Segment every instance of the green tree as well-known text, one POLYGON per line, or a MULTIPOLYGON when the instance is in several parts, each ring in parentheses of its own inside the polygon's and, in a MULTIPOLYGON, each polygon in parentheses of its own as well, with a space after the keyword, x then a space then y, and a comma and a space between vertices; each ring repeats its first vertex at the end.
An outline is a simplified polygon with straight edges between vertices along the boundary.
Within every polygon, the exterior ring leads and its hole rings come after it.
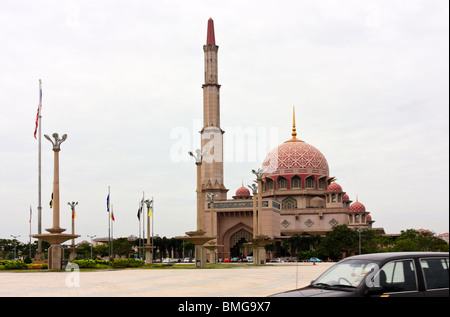
POLYGON ((114 254, 121 256, 124 256, 129 257, 132 253, 133 252, 132 247, 132 243, 127 239, 129 238, 116 238, 118 239, 114 239, 114 244, 113 242, 114 250, 114 254))
POLYGON ((319 256, 326 258, 330 258, 334 260, 339 260, 344 256, 348 256, 354 253, 357 253, 358 247, 358 236, 356 231, 347 227, 346 225, 341 225, 339 226, 335 226, 332 231, 326 233, 325 237, 321 241, 318 252, 319 256))
POLYGON ((435 236, 434 233, 427 231, 418 231, 414 229, 408 229, 404 231, 401 231, 401 235, 394 241, 394 246, 389 249, 392 251, 441 251, 448 252, 449 248, 448 244, 443 240, 435 236))

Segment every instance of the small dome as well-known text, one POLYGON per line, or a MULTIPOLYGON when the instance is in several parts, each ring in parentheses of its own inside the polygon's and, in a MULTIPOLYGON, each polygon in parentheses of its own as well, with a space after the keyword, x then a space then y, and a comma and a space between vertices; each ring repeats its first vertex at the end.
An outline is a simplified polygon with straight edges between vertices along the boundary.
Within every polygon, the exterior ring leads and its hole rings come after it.
POLYGON ((242 196, 246 197, 250 196, 250 192, 249 189, 248 189, 243 186, 239 188, 238 188, 235 195, 236 196, 242 197, 242 196))
POLYGON ((350 200, 348 195, 346 194, 344 194, 342 198, 343 202, 348 202, 350 200))
POLYGON ((365 206, 361 203, 357 201, 356 202, 350 205, 349 210, 351 212, 365 212, 365 206))
POLYGON ((370 215, 366 215, 366 222, 371 222, 372 220, 371 216, 370 215))
POLYGON ((332 183, 327 187, 327 191, 330 192, 342 192, 342 189, 340 185, 334 182, 332 183))

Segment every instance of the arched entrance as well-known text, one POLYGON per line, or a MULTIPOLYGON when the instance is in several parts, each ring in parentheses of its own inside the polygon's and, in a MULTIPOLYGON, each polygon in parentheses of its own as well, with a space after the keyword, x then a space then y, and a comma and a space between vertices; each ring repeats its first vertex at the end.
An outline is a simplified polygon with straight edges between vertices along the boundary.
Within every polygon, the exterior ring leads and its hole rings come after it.
MULTIPOLYGON (((242 257, 244 254, 244 243, 249 242, 251 241, 253 237, 252 234, 247 231, 243 229, 242 229, 231 235, 230 240, 230 256, 233 257, 242 257)), ((249 250, 249 254, 247 255, 251 255, 252 251, 251 247, 249 250)))

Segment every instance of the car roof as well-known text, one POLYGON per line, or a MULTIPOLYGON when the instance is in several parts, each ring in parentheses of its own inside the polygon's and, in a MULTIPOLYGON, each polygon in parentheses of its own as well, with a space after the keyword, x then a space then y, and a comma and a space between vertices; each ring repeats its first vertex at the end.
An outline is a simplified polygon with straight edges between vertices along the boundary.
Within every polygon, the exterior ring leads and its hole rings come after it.
POLYGON ((341 261, 352 260, 366 260, 379 261, 392 260, 396 259, 409 257, 409 258, 432 257, 448 257, 450 253, 446 252, 384 252, 380 253, 375 253, 358 255, 347 257, 341 261))

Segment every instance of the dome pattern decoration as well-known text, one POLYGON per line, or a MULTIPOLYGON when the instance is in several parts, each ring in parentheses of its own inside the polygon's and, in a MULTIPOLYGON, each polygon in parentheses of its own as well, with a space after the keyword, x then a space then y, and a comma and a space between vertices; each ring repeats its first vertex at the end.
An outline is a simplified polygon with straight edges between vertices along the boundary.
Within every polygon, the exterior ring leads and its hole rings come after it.
POLYGON ((329 176, 329 169, 327 161, 323 154, 313 146, 303 141, 297 140, 291 140, 285 142, 271 151, 267 156, 262 165, 262 168, 267 170, 265 175, 283 175, 306 174, 311 174, 325 176, 329 176))
POLYGON ((243 186, 239 188, 238 188, 236 192, 236 195, 234 196, 241 196, 239 197, 243 196, 247 197, 250 196, 250 192, 249 189, 248 189, 243 186))
POLYGON ((345 193, 342 197, 343 202, 348 202, 350 200, 348 195, 346 194, 345 193))
POLYGON ((349 210, 351 212, 364 212, 366 211, 365 206, 361 203, 357 201, 350 205, 349 210))
POLYGON ((328 184, 327 191, 330 192, 342 192, 342 187, 338 184, 334 182, 329 185, 328 184))

